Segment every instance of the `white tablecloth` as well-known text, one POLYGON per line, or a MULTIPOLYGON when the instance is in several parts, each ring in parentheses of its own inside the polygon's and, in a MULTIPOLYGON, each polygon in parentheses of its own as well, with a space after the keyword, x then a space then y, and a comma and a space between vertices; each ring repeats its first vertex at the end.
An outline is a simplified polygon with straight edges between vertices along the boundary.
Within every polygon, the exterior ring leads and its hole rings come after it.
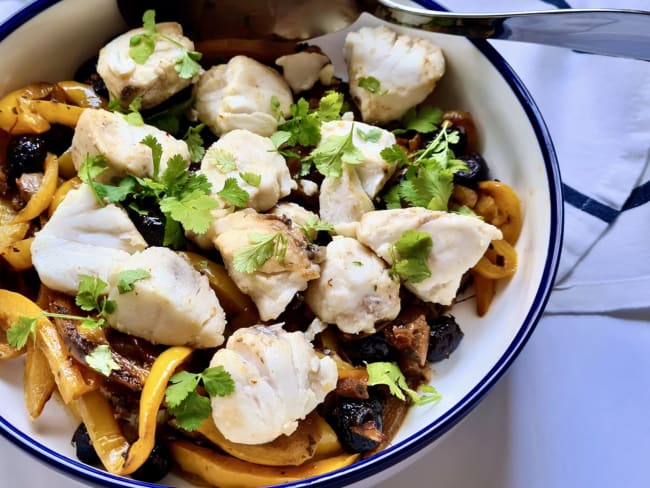
MULTIPOLYGON (((387 488, 434 486, 438 488, 511 488, 650 487, 650 414, 650 218, 648 156, 650 148, 650 63, 592 56, 557 49, 495 41, 495 45, 527 84, 546 119, 555 142, 566 184, 567 221, 565 254, 560 278, 546 314, 514 366, 483 402, 426 457, 382 485, 387 488)), ((0 486, 65 488, 82 486, 38 463, 0 437, 0 486)), ((488 3, 477 0, 449 0, 446 5, 458 10, 552 8, 567 4, 561 0, 496 0, 488 3)), ((650 0, 567 0, 572 7, 604 7, 650 9, 650 0)), ((0 0, 0 19, 29 1, 0 0)))

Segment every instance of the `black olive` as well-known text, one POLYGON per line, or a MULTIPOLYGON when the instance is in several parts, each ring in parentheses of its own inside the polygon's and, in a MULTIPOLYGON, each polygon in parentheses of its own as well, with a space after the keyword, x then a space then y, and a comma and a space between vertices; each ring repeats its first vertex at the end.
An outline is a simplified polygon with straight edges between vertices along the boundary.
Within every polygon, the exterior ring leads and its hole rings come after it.
POLYGON ((381 440, 383 424, 382 414, 383 404, 376 398, 372 397, 367 400, 348 399, 339 397, 330 417, 330 424, 337 434, 342 446, 350 452, 363 452, 375 449, 381 440))
POLYGON ((86 464, 93 465, 97 465, 101 463, 90 438, 85 424, 81 423, 76 430, 71 441, 76 450, 76 455, 79 460, 86 464))
POLYGON ((454 317, 450 315, 442 315, 434 319, 427 321, 430 328, 430 336, 427 354, 427 360, 431 362, 440 361, 447 358, 458 346, 464 335, 460 328, 456 322, 454 317))
POLYGON ((109 93, 103 80, 96 70, 97 62, 98 57, 93 57, 83 63, 77 70, 74 76, 74 80, 90 85, 97 95, 109 99, 109 93))
POLYGON ((8 144, 7 153, 7 175, 10 182, 14 182, 18 178, 24 173, 38 172, 43 170, 43 165, 47 151, 45 138, 40 135, 20 135, 12 138, 8 144))
POLYGON ((466 163, 469 171, 459 171, 454 174, 454 183, 456 183, 471 188, 476 188, 477 184, 481 181, 487 180, 489 176, 489 170, 486 162, 479 153, 474 153, 464 156, 458 158, 466 163))
POLYGON ((47 151, 55 154, 58 156, 65 152, 71 145, 74 133, 74 129, 63 125, 53 124, 49 130, 41 135, 45 140, 45 146, 47 151))
POLYGON ((172 466, 170 451, 161 443, 157 441, 149 457, 145 463, 130 476, 133 478, 142 481, 152 483, 158 482, 168 474, 172 466))
POLYGON ((395 349, 384 335, 374 334, 363 338, 342 343, 343 349, 351 362, 355 365, 362 364, 364 361, 369 363, 385 361, 388 362, 395 360, 395 349))
POLYGON ((166 219, 164 215, 156 205, 152 205, 144 208, 139 204, 139 212, 127 204, 125 207, 130 218, 139 232, 150 246, 162 246, 164 241, 165 227, 166 219))

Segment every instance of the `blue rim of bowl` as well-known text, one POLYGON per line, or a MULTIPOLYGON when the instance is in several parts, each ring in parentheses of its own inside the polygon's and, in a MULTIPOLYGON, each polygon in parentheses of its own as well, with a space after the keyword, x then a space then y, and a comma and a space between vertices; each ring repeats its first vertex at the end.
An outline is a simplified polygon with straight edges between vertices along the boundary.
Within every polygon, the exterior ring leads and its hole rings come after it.
MULTIPOLYGON (((544 120, 532 97, 522 82, 505 60, 488 42, 480 40, 469 40, 493 65, 512 89, 525 112, 534 131, 544 160, 550 196, 550 230, 547 251, 548 258, 545 264, 540 284, 530 309, 517 333, 508 348, 482 380, 459 401, 435 422, 404 440, 367 459, 340 470, 305 480, 279 485, 286 488, 301 488, 318 484, 323 488, 333 488, 360 481, 400 462, 422 449, 447 432, 472 410, 496 383, 509 367, 528 341, 538 322, 547 303, 558 268, 563 236, 563 207, 560 171, 552 141, 544 120)), ((51 450, 17 429, 0 415, 0 433, 16 445, 54 468, 79 478, 113 488, 159 488, 165 485, 147 483, 112 475, 69 458, 51 450)), ((19 11, 0 25, 0 41, 29 20, 61 0, 38 0, 19 11)), ((431 0, 418 0, 426 7, 439 10, 447 10, 431 0)))

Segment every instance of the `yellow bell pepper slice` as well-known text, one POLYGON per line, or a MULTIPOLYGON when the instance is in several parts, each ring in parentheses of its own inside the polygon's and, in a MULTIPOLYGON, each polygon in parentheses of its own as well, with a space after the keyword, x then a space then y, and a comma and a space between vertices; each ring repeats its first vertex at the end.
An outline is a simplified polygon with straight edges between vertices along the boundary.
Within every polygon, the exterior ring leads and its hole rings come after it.
POLYGON ((67 150, 62 154, 58 157, 59 169, 59 173, 61 177, 65 179, 69 179, 73 178, 77 176, 77 170, 74 165, 71 151, 67 150))
POLYGON ((52 101, 42 100, 35 100, 30 103, 32 111, 45 119, 49 123, 60 124, 75 128, 79 118, 85 109, 77 106, 52 101))
POLYGON ((58 178, 58 161, 56 156, 49 152, 45 161, 45 167, 44 176, 40 187, 36 193, 30 198, 27 204, 18 214, 13 220, 12 224, 26 223, 39 216, 43 211, 49 207, 57 188, 58 178))
POLYGON ((164 396, 169 380, 176 370, 192 353, 192 349, 186 347, 176 346, 167 349, 156 359, 147 378, 141 395, 138 431, 139 438, 130 448, 123 466, 114 473, 122 475, 131 474, 143 465, 150 455, 154 447, 158 412, 164 396))
POLYGON ((209 484, 223 488, 255 488, 296 481, 324 474, 344 467, 353 463, 359 458, 358 454, 346 454, 317 461, 310 461, 300 466, 276 467, 258 465, 220 454, 209 449, 200 447, 185 441, 170 441, 170 450, 174 459, 183 471, 199 476, 209 484))
POLYGON ((107 104, 106 100, 96 94, 90 85, 74 81, 63 81, 57 83, 57 86, 61 88, 65 94, 66 101, 71 104, 85 108, 106 108, 107 104))
POLYGON ((13 135, 17 134, 42 133, 50 129, 50 123, 39 114, 32 111, 30 104, 31 100, 42 99, 48 97, 54 89, 54 85, 46 83, 33 84, 12 92, 4 96, 0 101, 0 128, 5 131, 13 135))
POLYGON ((0 253, 3 257, 12 267, 15 271, 24 271, 33 267, 31 249, 34 237, 17 241, 0 251, 0 253))
POLYGON ((77 176, 64 182, 56 191, 52 199, 48 209, 48 216, 51 217, 60 204, 64 199, 68 192, 74 189, 79 188, 82 182, 77 176))
POLYGON ((88 433, 97 454, 105 468, 111 473, 118 473, 122 469, 129 446, 127 439, 123 435, 120 427, 115 418, 111 407, 104 395, 98 391, 93 391, 85 394, 74 402, 73 408, 87 428, 88 433))
POLYGON ((28 341, 24 374, 24 393, 26 408, 32 421, 39 417, 46 403, 50 398, 56 387, 56 383, 46 358, 42 351, 37 347, 34 346, 33 341, 28 341))

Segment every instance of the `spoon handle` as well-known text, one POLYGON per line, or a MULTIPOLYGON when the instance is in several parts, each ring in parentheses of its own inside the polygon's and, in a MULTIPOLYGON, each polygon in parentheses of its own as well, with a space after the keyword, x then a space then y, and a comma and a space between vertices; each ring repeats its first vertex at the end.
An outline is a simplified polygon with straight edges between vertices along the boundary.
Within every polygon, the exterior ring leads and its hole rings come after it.
MULTIPOLYGON (((378 0, 384 7, 379 9, 377 15, 387 21, 424 30, 482 39, 502 39, 565 47, 589 53, 632 58, 650 61, 650 12, 637 10, 605 9, 562 9, 539 11, 496 13, 459 13, 430 10, 426 8, 408 6, 393 0, 378 0)), ((427 0, 421 0, 417 3, 428 4, 427 0)))

